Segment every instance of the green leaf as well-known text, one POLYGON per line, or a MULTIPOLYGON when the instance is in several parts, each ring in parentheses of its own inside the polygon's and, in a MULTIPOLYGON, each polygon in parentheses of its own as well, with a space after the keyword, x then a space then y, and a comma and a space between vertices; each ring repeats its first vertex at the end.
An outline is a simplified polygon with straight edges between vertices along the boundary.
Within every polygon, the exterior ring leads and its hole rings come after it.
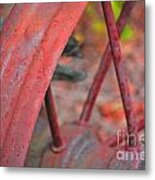
POLYGON ((132 28, 132 27, 127 24, 123 30, 121 37, 121 40, 125 40, 123 41, 129 40, 133 38, 134 32, 132 28))
POLYGON ((117 20, 119 16, 123 6, 124 2, 125 1, 113 1, 112 3, 111 1, 113 11, 115 18, 115 20, 117 20))
MULTIPOLYGON (((124 2, 122 1, 114 1, 110 4, 112 4, 113 14, 114 12, 115 22, 117 20, 120 15, 124 2)), ((124 41, 132 39, 134 33, 132 27, 131 26, 127 24, 124 29, 121 36, 121 40, 125 40, 124 41)))

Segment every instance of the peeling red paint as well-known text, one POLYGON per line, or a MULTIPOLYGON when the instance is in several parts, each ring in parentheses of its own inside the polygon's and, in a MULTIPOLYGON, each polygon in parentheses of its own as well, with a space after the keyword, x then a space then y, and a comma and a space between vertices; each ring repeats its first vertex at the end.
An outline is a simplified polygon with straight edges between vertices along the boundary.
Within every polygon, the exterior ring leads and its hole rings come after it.
POLYGON ((2 58, 1 69, 1 102, 2 109, 1 124, 2 130, 1 154, 2 158, 1 165, 6 166, 23 166, 28 147, 29 145, 36 120, 47 89, 57 63, 66 43, 80 18, 87 4, 85 1, 80 3, 57 3, 25 4, 15 5, 4 25, 1 35, 2 58))

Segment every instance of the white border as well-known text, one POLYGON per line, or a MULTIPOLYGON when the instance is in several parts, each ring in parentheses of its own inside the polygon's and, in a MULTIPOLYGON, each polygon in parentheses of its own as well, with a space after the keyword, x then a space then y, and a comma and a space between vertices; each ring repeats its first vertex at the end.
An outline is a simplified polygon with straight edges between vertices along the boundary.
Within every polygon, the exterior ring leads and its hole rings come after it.
MULTIPOLYGON (((41 0, 43 1, 39 0, 0 0, 0 3, 18 3, 25 2, 23 3, 28 2, 74 2, 72 1, 76 2, 87 1, 87 0, 72 0, 74 1, 70 0, 41 0)), ((98 0, 88 0, 89 1, 93 1, 93 2, 98 0)), ((108 0, 103 0, 106 1, 110 1, 108 0)), ((116 1, 118 0, 114 0, 112 1, 116 1)), ((122 1, 124 0, 120 0, 118 1, 122 1)))

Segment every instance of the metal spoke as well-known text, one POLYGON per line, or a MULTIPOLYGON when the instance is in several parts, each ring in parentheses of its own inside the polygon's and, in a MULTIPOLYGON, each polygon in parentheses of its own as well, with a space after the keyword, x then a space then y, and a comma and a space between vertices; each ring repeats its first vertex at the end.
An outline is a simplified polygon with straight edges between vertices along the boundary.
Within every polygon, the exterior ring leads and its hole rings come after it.
MULTIPOLYGON (((112 58, 110 47, 110 46, 109 42, 106 47, 105 51, 102 58, 98 69, 92 84, 89 92, 88 93, 87 98, 84 105, 83 110, 82 112, 79 120, 80 124, 84 124, 89 122, 91 115, 95 102, 104 80, 107 72, 108 72, 109 69, 111 64, 112 58)), ((117 22, 117 27, 119 35, 121 34, 130 14, 132 9, 133 9, 135 2, 129 1, 127 3, 126 1, 123 7, 119 18, 117 22)))
POLYGON ((49 86, 45 96, 45 103, 48 117, 51 133, 53 138, 53 142, 51 147, 54 152, 59 152, 63 150, 65 146, 64 145, 61 135, 60 129, 58 123, 58 119, 55 106, 54 99, 52 93, 52 91, 50 85, 49 86))

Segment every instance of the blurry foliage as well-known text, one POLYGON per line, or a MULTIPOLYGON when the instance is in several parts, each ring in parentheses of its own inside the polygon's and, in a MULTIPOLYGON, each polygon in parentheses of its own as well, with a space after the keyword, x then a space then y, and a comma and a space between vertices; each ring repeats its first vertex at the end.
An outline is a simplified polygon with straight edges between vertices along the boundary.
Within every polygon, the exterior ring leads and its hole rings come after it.
POLYGON ((126 26, 125 26, 121 36, 121 40, 125 40, 123 41, 127 40, 131 40, 133 38, 134 32, 132 28, 132 26, 128 25, 127 23, 126 26))
MULTIPOLYGON (((121 40, 128 40, 132 39, 134 34, 133 29, 131 25, 126 24, 126 25, 123 31, 121 36, 121 40)), ((121 12, 124 2, 125 1, 113 1, 112 4, 112 8, 114 13, 115 19, 116 20, 117 20, 121 12)))
POLYGON ((93 31, 94 32, 97 34, 102 34, 104 33, 106 29, 105 28, 105 24, 103 20, 103 17, 100 17, 96 9, 96 3, 90 3, 87 9, 86 8, 86 12, 89 19, 90 17, 91 21, 91 28, 93 31))
MULTIPOLYGON (((90 26, 93 31, 94 32, 99 35, 104 34, 106 32, 106 28, 105 23, 103 20, 103 17, 98 14, 96 7, 96 5, 100 5, 95 3, 90 3, 86 10, 86 13, 88 17, 91 21, 91 22, 90 26)), ((134 33, 133 29, 131 25, 127 24, 124 29, 121 36, 121 40, 125 41, 127 40, 131 40, 133 37, 134 33)), ((124 2, 125 1, 113 1, 112 4, 112 8, 114 13, 115 19, 116 20, 117 20, 119 16, 123 6, 124 2)))
POLYGON ((112 7, 115 18, 115 20, 117 20, 119 16, 124 3, 124 1, 114 1, 112 2, 111 3, 112 7))
POLYGON ((103 22, 99 20, 97 21, 96 21, 92 24, 92 28, 95 32, 99 34, 104 32, 105 30, 105 26, 103 22))

